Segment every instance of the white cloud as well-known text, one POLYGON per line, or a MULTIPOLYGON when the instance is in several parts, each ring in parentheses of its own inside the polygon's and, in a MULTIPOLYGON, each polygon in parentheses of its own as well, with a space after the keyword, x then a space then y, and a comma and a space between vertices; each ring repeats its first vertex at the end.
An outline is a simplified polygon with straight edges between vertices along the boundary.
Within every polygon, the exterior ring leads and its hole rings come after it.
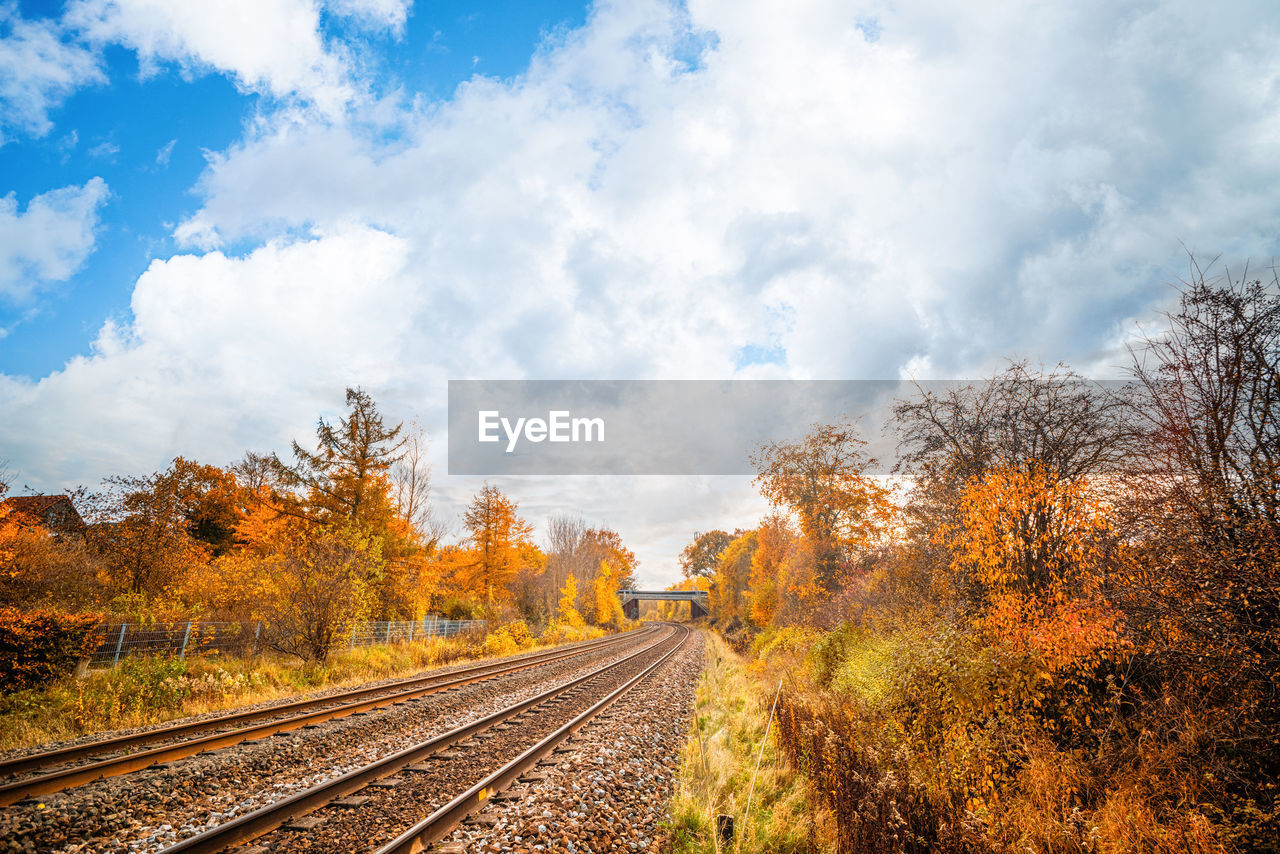
POLYGON ((0 297, 21 301, 42 285, 66 280, 78 270, 94 247, 94 231, 98 222, 98 209, 109 196, 108 186, 101 178, 95 177, 81 186, 70 186, 46 192, 31 199, 24 211, 19 212, 16 195, 12 193, 0 198, 0 297))
POLYGON ((171 158, 174 147, 178 139, 171 139, 171 140, 159 149, 157 151, 155 159, 156 166, 167 167, 171 158))
POLYGON ((334 14, 351 18, 364 25, 376 29, 384 29, 399 33, 403 32, 413 0, 328 0, 325 7, 334 14))
POLYGON ((341 59, 325 45, 320 29, 320 9, 312 0, 219 0, 216 4, 199 0, 77 0, 65 12, 65 21, 94 43, 120 42, 136 49, 145 69, 170 61, 193 70, 213 70, 230 75, 243 89, 284 98, 297 95, 330 116, 341 111, 354 94, 341 59))
POLYGON ((88 151, 89 156, 96 158, 113 159, 120 151, 119 145, 107 140, 92 146, 88 151))
POLYGON ((105 82, 105 77, 93 52, 80 45, 66 42, 59 24, 50 20, 24 20, 8 5, 0 5, 0 32, 9 31, 0 41, 0 135, 6 130, 16 130, 42 137, 53 127, 48 114, 78 88, 88 84, 105 82))
POLYGON ((449 303, 459 315, 505 336, 504 367, 535 375, 576 370, 723 375, 738 347, 779 342, 793 376, 894 376, 909 362, 942 372, 980 370, 1007 354, 1022 353, 1104 370, 1119 326, 1161 296, 1182 242, 1208 250, 1268 255, 1280 250, 1280 209, 1269 190, 1279 178, 1280 74, 1276 15, 1264 4, 1244 2, 1208 16, 1199 4, 1174 2, 1158 7, 1105 3, 974 15, 963 3, 904 7, 811 3, 779 19, 766 4, 699 2, 686 15, 661 3, 600 4, 585 29, 544 50, 526 75, 508 83, 476 77, 449 101, 404 117, 394 144, 381 144, 377 127, 282 124, 264 129, 213 160, 201 184, 206 204, 174 233, 194 246, 356 217, 429 247, 422 287, 435 292, 449 282, 449 303), (864 36, 870 17, 879 25, 877 42, 864 36), (496 312, 486 294, 505 294, 496 312), (713 32, 717 47, 699 54, 713 32))
POLYGON ((307 241, 271 243, 243 257, 181 255, 153 262, 137 282, 132 299, 132 322, 104 324, 91 355, 73 358, 63 369, 37 381, 0 377, 0 396, 7 414, 0 422, 0 444, 14 460, 39 461, 23 467, 30 475, 50 484, 92 483, 108 472, 153 470, 181 452, 224 463, 237 458, 248 448, 286 449, 289 438, 308 436, 317 412, 339 405, 344 384, 384 389, 400 371, 402 346, 412 330, 407 320, 418 300, 406 275, 407 248, 402 240, 369 228, 352 228, 307 241))

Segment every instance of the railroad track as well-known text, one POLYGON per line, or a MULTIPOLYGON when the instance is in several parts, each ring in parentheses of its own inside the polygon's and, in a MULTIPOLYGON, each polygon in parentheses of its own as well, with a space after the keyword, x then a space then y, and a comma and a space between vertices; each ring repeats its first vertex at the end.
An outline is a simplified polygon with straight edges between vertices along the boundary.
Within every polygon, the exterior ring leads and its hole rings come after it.
MULTIPOLYGON (((0 763, 0 778, 12 777, 0 786, 0 805, 13 804, 27 798, 68 789, 106 777, 122 775, 203 752, 405 702, 432 694, 589 654, 631 642, 640 634, 628 633, 507 660, 479 664, 441 673, 427 674, 372 687, 360 688, 320 697, 294 701, 275 706, 238 712, 9 759, 0 763), (120 752, 161 742, 173 742, 131 752, 120 752), (16 776, 31 771, 41 772, 30 776, 16 776)), ((641 634, 661 631, 651 628, 642 630, 641 634)))
POLYGON ((522 775, 527 775, 573 733, 584 726, 680 651, 691 633, 685 626, 667 625, 643 648, 434 737, 206 830, 164 849, 165 854, 208 854, 253 841, 255 847, 240 849, 243 853, 284 850, 301 854, 376 850, 376 854, 404 854, 418 851, 441 839, 471 812, 496 796, 522 775))

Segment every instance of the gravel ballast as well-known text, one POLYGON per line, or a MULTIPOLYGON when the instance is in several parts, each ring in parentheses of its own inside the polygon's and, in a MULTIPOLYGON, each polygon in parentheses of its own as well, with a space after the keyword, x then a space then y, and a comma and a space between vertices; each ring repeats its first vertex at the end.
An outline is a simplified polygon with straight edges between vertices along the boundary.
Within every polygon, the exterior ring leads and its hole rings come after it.
POLYGON ((438 847, 441 852, 562 852, 569 854, 659 851, 680 755, 690 725, 696 684, 703 662, 704 636, 696 632, 682 650, 650 678, 619 699, 610 710, 572 737, 554 756, 554 764, 540 766, 466 821, 438 847))

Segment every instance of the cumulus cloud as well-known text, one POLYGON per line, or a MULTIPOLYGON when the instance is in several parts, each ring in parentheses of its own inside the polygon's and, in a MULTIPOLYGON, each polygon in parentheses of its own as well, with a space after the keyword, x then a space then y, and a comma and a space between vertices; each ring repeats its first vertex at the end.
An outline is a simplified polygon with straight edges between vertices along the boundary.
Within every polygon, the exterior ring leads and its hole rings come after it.
POLYGON ((108 321, 100 331, 90 355, 73 358, 63 369, 37 381, 0 377, 0 394, 7 416, 0 421, 0 445, 13 460, 33 461, 23 473, 53 484, 92 482, 107 472, 152 470, 180 452, 224 462, 240 457, 246 448, 280 447, 294 436, 307 436, 317 412, 339 405, 344 384, 383 388, 402 368, 401 353, 417 298, 406 274, 407 248, 401 239, 376 230, 356 226, 302 242, 272 242, 240 258, 216 252, 154 261, 135 285, 129 322, 108 321))
POLYGON ((173 62, 187 69, 202 71, 211 69, 231 76, 243 90, 265 93, 281 98, 296 95, 316 105, 326 114, 338 113, 353 95, 343 61, 326 46, 320 30, 320 7, 310 0, 221 0, 215 4, 198 0, 77 0, 65 11, 65 21, 94 43, 123 43, 136 50, 145 68, 154 72, 160 63, 173 62))
POLYGON ((66 41, 59 23, 51 20, 25 20, 9 5, 0 5, 0 33, 6 33, 0 39, 0 144, 5 130, 43 136, 53 127, 48 114, 74 91, 84 85, 106 82, 95 53, 83 46, 66 41))
MULTIPOLYGON (((1107 369, 1120 328, 1158 297, 1182 242, 1219 252, 1269 255, 1279 250, 1280 212, 1269 190, 1280 176, 1276 151, 1280 97, 1277 20, 1265 4, 1244 2, 1210 16, 1199 3, 1069 5, 975 15, 963 5, 805 4, 780 20, 766 4, 705 2, 683 9, 660 3, 598 4, 586 28, 543 50, 525 75, 509 82, 473 78, 449 101, 407 116, 392 145, 367 127, 284 124, 264 129, 213 160, 201 183, 206 203, 175 231, 177 239, 202 246, 357 216, 432 248, 424 288, 463 284, 470 295, 504 290, 510 346, 533 373, 596 361, 606 341, 618 370, 724 373, 739 347, 782 347, 788 372, 802 376, 896 376, 907 363, 942 375, 985 368, 1009 352, 1081 360, 1085 368, 1107 369)), ((473 319, 465 296, 454 307, 473 319)))
POLYGON ((68 186, 37 195, 28 202, 24 211, 19 211, 15 193, 0 198, 0 296, 13 300, 21 300, 48 283, 64 281, 74 274, 93 250, 99 209, 109 196, 108 186, 101 178, 95 177, 81 186, 68 186))

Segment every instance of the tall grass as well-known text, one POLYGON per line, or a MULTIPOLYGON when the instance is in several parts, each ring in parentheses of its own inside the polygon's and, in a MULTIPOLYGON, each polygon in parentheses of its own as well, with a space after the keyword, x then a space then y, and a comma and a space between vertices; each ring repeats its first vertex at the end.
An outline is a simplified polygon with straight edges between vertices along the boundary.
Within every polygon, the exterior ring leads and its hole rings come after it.
POLYGON ((820 812, 815 815, 803 777, 791 770, 777 753, 772 736, 764 742, 774 691, 749 671, 747 665, 717 634, 706 632, 706 664, 697 685, 694 723, 683 751, 676 792, 671 805, 670 844, 673 854, 716 854, 728 850, 774 854, 793 852, 823 852, 833 850, 825 840, 827 830, 820 812), (716 831, 716 815, 733 815, 736 836, 729 845, 722 844, 716 831), (749 815, 746 810, 749 796, 751 803, 749 815))
POLYGON ((301 664, 296 658, 270 655, 246 659, 225 657, 128 659, 110 669, 92 671, 84 678, 69 676, 38 688, 0 696, 0 751, 24 749, 101 732, 142 727, 192 715, 231 709, 295 696, 304 693, 359 684, 474 659, 511 655, 538 646, 550 646, 602 635, 600 630, 569 635, 551 631, 536 641, 521 623, 502 626, 481 640, 458 638, 431 638, 426 641, 334 651, 324 663, 301 664))

